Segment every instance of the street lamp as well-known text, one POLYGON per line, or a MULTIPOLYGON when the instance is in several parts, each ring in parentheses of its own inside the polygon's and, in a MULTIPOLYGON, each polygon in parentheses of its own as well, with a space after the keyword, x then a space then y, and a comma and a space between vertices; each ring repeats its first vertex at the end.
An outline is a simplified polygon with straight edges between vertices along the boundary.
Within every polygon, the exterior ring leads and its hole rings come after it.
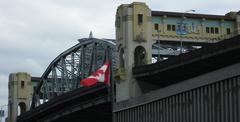
POLYGON ((188 10, 184 12, 181 17, 182 17, 180 25, 180 54, 182 54, 183 43, 182 45, 183 41, 182 40, 182 35, 186 34, 186 32, 183 33, 183 28, 184 30, 183 25, 184 18, 186 13, 191 12, 195 12, 195 10, 188 10))
POLYGON ((5 106, 9 106, 6 104, 4 105, 2 105, 0 109, 0 122, 2 122, 2 117, 4 117, 4 112, 3 107, 5 106))
POLYGON ((158 41, 157 39, 158 47, 158 54, 157 61, 160 61, 160 30, 157 30, 158 34, 158 41))

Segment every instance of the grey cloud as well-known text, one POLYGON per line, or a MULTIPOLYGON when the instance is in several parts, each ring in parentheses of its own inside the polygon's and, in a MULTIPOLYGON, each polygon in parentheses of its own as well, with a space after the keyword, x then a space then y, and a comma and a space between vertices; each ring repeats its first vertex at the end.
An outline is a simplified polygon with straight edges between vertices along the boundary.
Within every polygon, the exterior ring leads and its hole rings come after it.
MULTIPOLYGON (((0 3, 0 105, 7 103, 7 85, 9 73, 23 71, 31 73, 34 76, 41 76, 48 65, 55 57, 65 50, 76 44, 78 38, 88 37, 89 31, 92 30, 95 38, 115 38, 115 29, 114 25, 115 17, 115 13, 118 5, 125 3, 131 3, 133 0, 100 0, 102 1, 90 0, 85 1, 79 0, 23 0, 25 1, 17 0, 1 0, 0 3)), ((189 9, 196 9, 197 13, 201 13, 224 14, 231 10, 240 10, 239 5, 239 0, 191 0, 180 1, 178 0, 161 1, 153 0, 138 0, 141 1, 146 2, 149 7, 154 10, 175 11, 182 12, 189 9)))

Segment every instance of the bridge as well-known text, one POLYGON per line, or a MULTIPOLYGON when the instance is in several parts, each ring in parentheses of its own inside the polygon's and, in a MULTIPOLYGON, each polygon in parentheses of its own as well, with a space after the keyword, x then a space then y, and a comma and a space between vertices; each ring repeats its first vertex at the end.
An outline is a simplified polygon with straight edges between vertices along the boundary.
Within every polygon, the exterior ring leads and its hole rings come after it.
MULTIPOLYGON (((88 38, 78 39, 79 43, 65 51, 55 58, 49 65, 41 77, 41 79, 33 94, 31 106, 31 109, 17 117, 17 122, 57 122, 61 121, 106 122, 184 122, 217 122, 221 121, 236 122, 240 122, 240 62, 240 36, 238 32, 234 37, 206 45, 199 49, 194 47, 181 46, 162 44, 153 42, 154 38, 152 28, 153 23, 151 22, 152 12, 145 3, 134 2, 134 3, 119 6, 116 16, 116 40, 108 39, 101 39, 93 38, 92 33, 88 38), (80 83, 83 79, 87 78, 98 70, 104 64, 106 60, 111 62, 110 71, 110 84, 100 83, 92 87, 83 87, 80 83), (159 61, 152 64, 153 57, 159 61)), ((159 24, 154 23, 155 31, 161 35, 159 30, 159 24)), ((202 39, 205 32, 201 31, 202 34, 197 36, 202 39)), ((169 29, 174 28, 175 31, 175 26, 169 25, 169 29)), ((216 19, 230 18, 221 16, 216 19)), ((178 40, 183 36, 176 36, 178 40)), ((157 15, 162 17, 162 12, 157 15)), ((208 19, 210 17, 200 16, 208 19)), ((193 15, 189 16, 194 18, 193 15)))
MULTIPOLYGON (((40 83, 34 93, 32 107, 30 111, 28 111, 17 118, 17 121, 21 122, 48 121, 92 121, 90 122, 98 121, 103 122, 112 121, 113 119, 112 110, 119 108, 121 102, 114 105, 113 109, 112 106, 114 99, 112 88, 114 85, 109 86, 101 83, 93 87, 86 88, 79 85, 79 81, 89 75, 102 65, 105 57, 111 57, 112 62, 115 62, 114 55, 114 40, 104 40, 92 38, 88 38, 84 39, 80 39, 78 44, 62 53, 53 60, 42 75, 40 83), (83 71, 83 67, 88 70, 83 71)), ((133 76, 140 82, 149 82, 163 88, 170 85, 209 72, 240 62, 240 36, 235 37, 210 46, 174 57, 164 61, 148 65, 138 66, 133 68, 133 76), (170 78, 168 74, 173 74, 170 78), (182 73, 179 73, 180 69, 182 73)), ((231 102, 238 103, 238 97, 231 102)), ((239 85, 237 89, 239 92, 239 85)), ((124 103, 127 105, 131 103, 124 103)), ((240 114, 238 112, 234 114, 240 114)))

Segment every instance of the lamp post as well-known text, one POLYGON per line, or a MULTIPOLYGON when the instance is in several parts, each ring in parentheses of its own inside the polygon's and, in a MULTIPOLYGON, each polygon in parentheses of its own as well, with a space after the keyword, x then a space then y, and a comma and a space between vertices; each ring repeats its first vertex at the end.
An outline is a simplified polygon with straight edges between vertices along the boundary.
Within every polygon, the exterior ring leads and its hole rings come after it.
POLYGON ((183 29, 183 24, 184 18, 186 13, 191 12, 195 12, 195 10, 188 10, 184 12, 181 17, 183 18, 181 18, 180 29, 180 54, 182 54, 183 43, 182 38, 183 33, 184 35, 183 31, 184 27, 183 29))
POLYGON ((158 54, 157 61, 160 61, 160 30, 157 30, 158 34, 158 41, 157 39, 158 47, 158 54))
POLYGON ((0 122, 2 122, 2 117, 4 117, 4 112, 3 107, 5 106, 9 106, 6 104, 4 105, 2 105, 0 109, 0 122))

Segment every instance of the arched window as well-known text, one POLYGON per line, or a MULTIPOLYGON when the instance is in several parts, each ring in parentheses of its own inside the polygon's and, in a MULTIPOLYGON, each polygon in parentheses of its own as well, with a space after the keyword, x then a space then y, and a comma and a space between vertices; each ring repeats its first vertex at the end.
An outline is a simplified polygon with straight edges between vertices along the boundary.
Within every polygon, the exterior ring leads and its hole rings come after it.
POLYGON ((20 102, 18 105, 18 115, 20 115, 25 112, 26 112, 26 104, 24 102, 20 102))
POLYGON ((147 60, 146 62, 147 55, 146 57, 146 51, 144 47, 140 46, 139 46, 135 48, 134 57, 134 65, 137 66, 146 64, 147 60))

